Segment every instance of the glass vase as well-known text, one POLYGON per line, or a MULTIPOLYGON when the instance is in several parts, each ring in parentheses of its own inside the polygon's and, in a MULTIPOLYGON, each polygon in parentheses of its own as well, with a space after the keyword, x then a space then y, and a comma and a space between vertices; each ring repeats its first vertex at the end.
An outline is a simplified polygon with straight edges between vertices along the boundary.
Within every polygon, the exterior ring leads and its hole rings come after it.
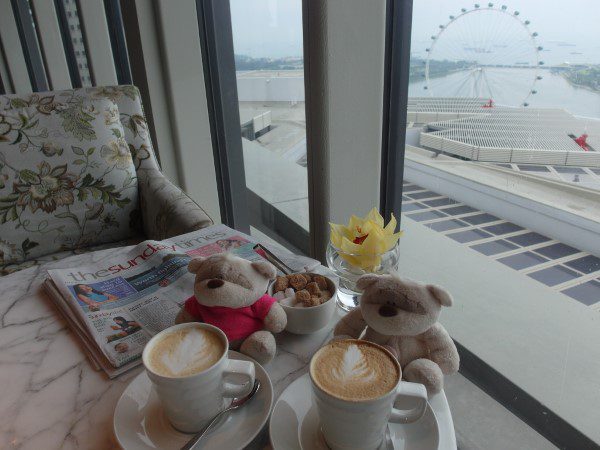
POLYGON ((399 259, 399 242, 391 249, 383 253, 370 255, 347 253, 337 248, 329 241, 326 256, 328 266, 339 278, 339 288, 337 298, 337 305, 348 312, 358 306, 361 294, 360 290, 356 286, 356 282, 361 276, 369 273, 380 274, 384 274, 397 271, 399 259), (370 270, 366 270, 352 263, 352 259, 360 259, 362 258, 368 258, 378 262, 370 270))

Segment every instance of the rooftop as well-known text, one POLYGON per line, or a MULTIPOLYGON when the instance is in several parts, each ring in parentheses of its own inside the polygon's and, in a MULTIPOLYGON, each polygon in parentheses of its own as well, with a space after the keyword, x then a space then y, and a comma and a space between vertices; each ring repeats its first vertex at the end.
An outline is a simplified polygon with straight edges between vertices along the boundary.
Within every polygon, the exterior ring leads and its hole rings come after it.
POLYGON ((475 161, 532 164, 546 164, 572 166, 600 167, 600 120, 579 118, 561 109, 517 108, 498 105, 488 106, 486 99, 440 98, 413 98, 409 100, 409 120, 427 124, 420 136, 419 142, 421 146, 475 161), (587 149, 583 148, 574 140, 586 134, 587 149))

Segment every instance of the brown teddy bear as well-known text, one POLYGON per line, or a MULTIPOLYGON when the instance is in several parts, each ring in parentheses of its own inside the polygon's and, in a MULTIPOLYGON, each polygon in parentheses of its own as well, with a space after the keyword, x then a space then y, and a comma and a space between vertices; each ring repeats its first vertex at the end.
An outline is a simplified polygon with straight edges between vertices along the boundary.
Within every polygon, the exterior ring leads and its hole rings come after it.
POLYGON ((424 285, 408 279, 393 275, 375 275, 367 274, 358 279, 357 285, 363 292, 359 307, 349 313, 339 321, 334 330, 334 339, 349 337, 359 338, 364 331, 363 339, 377 343, 386 347, 396 356, 401 366, 404 380, 425 384, 429 395, 437 393, 443 388, 444 376, 459 371, 459 355, 452 339, 438 320, 442 306, 452 306, 452 299, 449 293, 440 287, 433 285, 424 285))
POLYGON ((287 324, 287 318, 285 312, 275 299, 265 293, 269 283, 276 275, 276 269, 269 263, 265 261, 252 262, 227 253, 223 253, 207 257, 199 257, 189 261, 188 270, 196 275, 194 286, 194 295, 188 299, 176 318, 176 323, 199 321, 211 324, 221 329, 226 335, 232 349, 238 349, 262 364, 269 362, 275 355, 276 345, 273 333, 281 332, 287 324))

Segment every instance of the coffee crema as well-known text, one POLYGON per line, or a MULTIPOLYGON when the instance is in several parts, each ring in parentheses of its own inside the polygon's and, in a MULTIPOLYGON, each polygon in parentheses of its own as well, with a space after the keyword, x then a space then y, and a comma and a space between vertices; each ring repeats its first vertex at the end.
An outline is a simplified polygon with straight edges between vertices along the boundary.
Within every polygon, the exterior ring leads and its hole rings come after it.
POLYGON ((216 333, 201 327, 181 328, 167 333, 154 343, 148 355, 147 364, 152 371, 160 375, 170 377, 186 377, 203 371, 214 365, 221 357, 225 350, 222 340, 216 333))
POLYGON ((321 389, 330 395, 344 400, 355 401, 363 401, 378 398, 386 394, 396 387, 400 378, 400 372, 398 363, 392 359, 391 355, 377 345, 365 341, 353 340, 341 340, 332 342, 318 350, 311 361, 310 372, 313 382, 321 389))

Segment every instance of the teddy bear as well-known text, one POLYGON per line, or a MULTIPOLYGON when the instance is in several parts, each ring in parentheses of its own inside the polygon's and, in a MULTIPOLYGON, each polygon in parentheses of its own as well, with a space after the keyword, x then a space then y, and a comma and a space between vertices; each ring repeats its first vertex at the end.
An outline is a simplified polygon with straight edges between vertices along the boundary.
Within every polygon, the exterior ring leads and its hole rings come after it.
POLYGON ((384 346, 397 358, 402 368, 403 379, 425 385, 429 396, 439 392, 443 389, 444 376, 459 371, 459 356, 455 345, 448 333, 438 320, 442 306, 452 306, 452 298, 449 293, 439 286, 429 284, 425 285, 397 275, 382 275, 368 274, 358 278, 357 287, 363 291, 359 307, 351 311, 338 322, 334 330, 334 339, 351 337, 364 339, 384 346))
POLYGON ((188 298, 176 318, 176 323, 199 321, 211 324, 221 329, 226 335, 230 343, 230 348, 239 350, 262 364, 269 362, 275 355, 276 345, 273 333, 279 333, 284 329, 287 323, 286 313, 273 297, 265 294, 270 281, 276 277, 276 268, 266 261, 256 261, 252 262, 228 253, 223 253, 205 257, 196 257, 188 263, 188 271, 195 274, 194 295, 188 298))

